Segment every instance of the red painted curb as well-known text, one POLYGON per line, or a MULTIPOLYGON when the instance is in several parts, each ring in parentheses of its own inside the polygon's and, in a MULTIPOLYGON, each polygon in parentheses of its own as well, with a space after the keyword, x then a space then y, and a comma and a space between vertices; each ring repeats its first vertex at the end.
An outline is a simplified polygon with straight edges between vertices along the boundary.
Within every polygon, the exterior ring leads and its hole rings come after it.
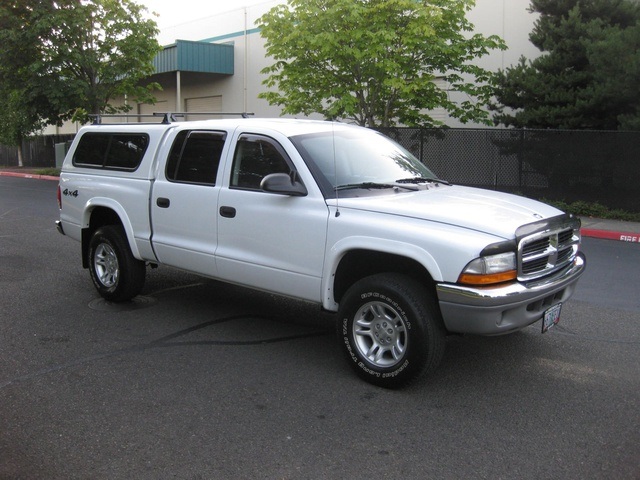
POLYGON ((594 229, 584 228, 580 230, 583 237, 590 237, 604 239, 608 239, 622 241, 630 243, 640 243, 640 234, 638 233, 625 232, 613 231, 609 231, 594 229))
POLYGON ((0 172, 0 176, 17 177, 24 178, 37 179, 46 180, 59 181, 59 177, 55 176, 44 175, 15 172, 0 172))

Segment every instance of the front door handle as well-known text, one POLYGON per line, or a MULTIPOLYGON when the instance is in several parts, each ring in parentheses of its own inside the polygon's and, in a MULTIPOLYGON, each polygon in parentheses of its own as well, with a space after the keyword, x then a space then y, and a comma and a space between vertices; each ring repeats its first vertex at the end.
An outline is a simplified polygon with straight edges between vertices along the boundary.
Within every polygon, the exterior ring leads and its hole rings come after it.
POLYGON ((162 197, 159 197, 156 202, 158 207, 163 208, 168 208, 170 205, 170 199, 162 197))
POLYGON ((221 206, 219 212, 220 210, 220 215, 227 218, 234 218, 236 214, 236 209, 232 207, 228 206, 221 206))

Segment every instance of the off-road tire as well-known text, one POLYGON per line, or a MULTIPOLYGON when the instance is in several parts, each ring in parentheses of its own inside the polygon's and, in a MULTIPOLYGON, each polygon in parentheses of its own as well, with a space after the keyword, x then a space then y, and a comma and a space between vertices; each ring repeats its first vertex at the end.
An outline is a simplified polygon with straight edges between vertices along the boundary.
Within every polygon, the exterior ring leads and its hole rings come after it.
POLYGON ((123 227, 114 225, 109 225, 97 229, 91 238, 88 251, 88 261, 91 278, 99 294, 105 299, 112 302, 122 302, 130 300, 140 293, 144 285, 146 270, 145 263, 135 258, 131 251, 123 227))
POLYGON ((443 355, 445 346, 445 331, 440 312, 433 292, 409 276, 395 273, 384 273, 367 277, 355 283, 345 294, 340 303, 337 325, 339 343, 349 362, 359 376, 372 384, 387 388, 399 388, 407 385, 420 376, 433 371, 438 365, 443 355))

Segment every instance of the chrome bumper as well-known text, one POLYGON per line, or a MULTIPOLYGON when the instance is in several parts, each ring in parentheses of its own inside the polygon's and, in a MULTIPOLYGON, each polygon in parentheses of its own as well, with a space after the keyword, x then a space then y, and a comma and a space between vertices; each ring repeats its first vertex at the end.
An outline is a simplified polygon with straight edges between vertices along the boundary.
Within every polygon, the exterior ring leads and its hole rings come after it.
POLYGON ((546 311, 552 306, 565 301, 573 294, 577 281, 584 272, 586 265, 586 259, 580 251, 570 266, 552 277, 526 283, 516 283, 493 287, 476 288, 444 283, 437 285, 437 294, 445 326, 449 332, 485 335, 497 335, 512 332, 523 328, 541 319, 546 311))

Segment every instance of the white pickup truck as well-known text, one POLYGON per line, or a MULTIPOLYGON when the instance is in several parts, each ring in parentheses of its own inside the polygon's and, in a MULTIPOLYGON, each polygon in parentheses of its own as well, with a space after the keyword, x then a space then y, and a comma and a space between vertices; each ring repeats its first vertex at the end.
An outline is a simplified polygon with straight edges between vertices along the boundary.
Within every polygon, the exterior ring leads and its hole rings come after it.
POLYGON ((397 388, 439 365, 448 333, 491 335, 510 333, 539 321, 543 332, 559 320, 562 305, 572 294, 586 264, 580 248, 580 220, 543 203, 509 194, 452 185, 438 178, 409 152, 379 133, 364 128, 337 123, 304 120, 240 119, 97 125, 83 127, 76 136, 62 167, 58 194, 60 210, 59 231, 81 243, 82 261, 100 295, 111 302, 129 301, 143 290, 146 265, 167 265, 212 278, 312 302, 337 315, 338 344, 357 373, 372 384, 397 388))

